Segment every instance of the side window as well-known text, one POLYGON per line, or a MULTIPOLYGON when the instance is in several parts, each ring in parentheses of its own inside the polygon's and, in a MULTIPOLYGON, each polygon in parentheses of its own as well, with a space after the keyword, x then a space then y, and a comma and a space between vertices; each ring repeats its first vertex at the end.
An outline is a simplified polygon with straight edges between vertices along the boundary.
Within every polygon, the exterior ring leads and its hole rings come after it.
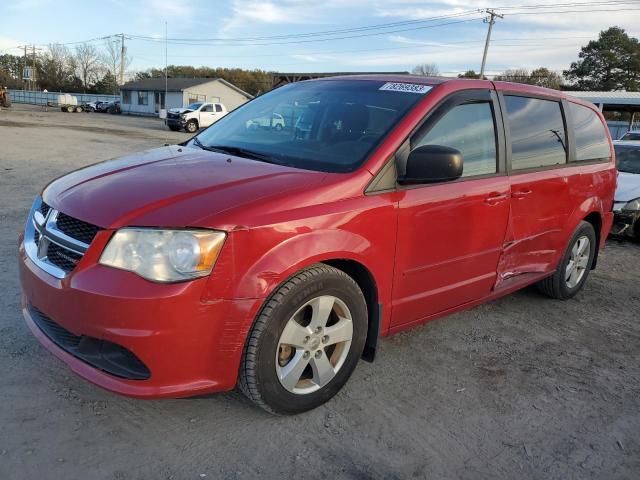
POLYGON ((148 105, 148 92, 146 91, 138 91, 138 105, 148 105))
POLYGON ((414 148, 424 145, 435 145, 452 147, 460 151, 463 157, 463 177, 495 173, 497 169, 496 136, 494 120, 491 104, 487 102, 463 104, 453 107, 421 138, 411 147, 414 148))
POLYGON ((576 150, 576 161, 585 161, 602 159, 611 157, 609 142, 606 135, 603 125, 599 117, 594 111, 587 107, 573 103, 569 103, 570 112, 575 134, 576 150))
POLYGON ((218 112, 222 112, 222 106, 219 104, 215 104, 215 111, 218 112))
POLYGON ((512 169, 517 170, 557 165, 567 163, 567 147, 565 127, 560 102, 554 101, 515 96, 505 96, 508 121, 510 126, 512 154, 512 169))
POLYGON ((200 111, 203 112, 213 112, 213 106, 210 104, 203 106, 200 111))

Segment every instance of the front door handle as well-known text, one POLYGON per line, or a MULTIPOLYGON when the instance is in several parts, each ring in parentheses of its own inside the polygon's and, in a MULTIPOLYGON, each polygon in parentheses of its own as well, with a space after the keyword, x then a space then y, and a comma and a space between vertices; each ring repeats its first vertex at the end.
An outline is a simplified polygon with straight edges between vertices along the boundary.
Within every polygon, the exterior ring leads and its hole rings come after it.
POLYGON ((532 193, 532 190, 528 189, 523 189, 512 193, 512 197, 518 199, 519 199, 523 198, 532 193))
POLYGON ((492 193, 489 197, 485 198, 484 202, 489 205, 495 205, 499 203, 508 199, 508 195, 504 194, 492 193))

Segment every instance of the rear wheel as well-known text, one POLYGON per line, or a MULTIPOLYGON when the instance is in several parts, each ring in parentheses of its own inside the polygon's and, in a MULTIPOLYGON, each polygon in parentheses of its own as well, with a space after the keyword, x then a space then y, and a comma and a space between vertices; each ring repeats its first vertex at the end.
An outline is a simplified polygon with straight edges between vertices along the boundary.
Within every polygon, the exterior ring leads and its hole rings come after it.
POLYGON ((70 105, 66 107, 66 112, 71 113, 74 111, 74 107, 70 105))
POLYGON ((75 112, 79 113, 83 112, 83 108, 81 106, 77 106, 75 109, 75 112))
POLYGON ((185 130, 190 133, 195 133, 198 129, 198 125, 196 120, 190 120, 186 123, 185 128, 185 130))
POLYGON ((276 414, 296 414, 312 409, 326 402, 340 390, 352 373, 363 351, 367 329, 367 307, 363 294, 354 280, 343 272, 327 265, 317 264, 296 274, 280 287, 264 305, 248 337, 243 354, 239 378, 239 385, 244 394, 261 408, 276 414))
POLYGON ((537 286, 541 292, 553 298, 560 299, 567 299, 573 297, 584 285, 593 264, 597 246, 595 231, 590 223, 583 221, 577 228, 555 273, 539 282, 537 286))

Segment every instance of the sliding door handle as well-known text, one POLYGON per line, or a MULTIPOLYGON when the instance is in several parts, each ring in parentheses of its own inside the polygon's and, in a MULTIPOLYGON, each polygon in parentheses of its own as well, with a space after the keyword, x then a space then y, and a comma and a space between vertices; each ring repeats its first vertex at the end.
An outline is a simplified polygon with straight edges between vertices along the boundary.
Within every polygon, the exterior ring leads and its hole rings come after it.
POLYGON ((524 189, 517 191, 513 192, 511 196, 514 198, 519 199, 523 198, 527 196, 532 193, 532 190, 528 189, 524 189))
POLYGON ((484 199, 484 202, 489 205, 494 205, 499 203, 508 199, 510 197, 506 194, 491 193, 490 196, 484 199))

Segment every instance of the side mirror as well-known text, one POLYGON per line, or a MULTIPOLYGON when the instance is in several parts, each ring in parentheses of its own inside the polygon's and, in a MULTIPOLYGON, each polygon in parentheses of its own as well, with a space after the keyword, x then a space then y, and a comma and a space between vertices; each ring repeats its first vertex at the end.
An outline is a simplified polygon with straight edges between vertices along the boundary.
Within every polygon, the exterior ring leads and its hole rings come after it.
POLYGON ((460 178, 463 172, 463 162, 462 153, 456 149, 450 147, 435 145, 423 145, 412 150, 409 154, 406 164, 406 174, 398 179, 399 184, 419 184, 434 183, 450 181, 460 178))

